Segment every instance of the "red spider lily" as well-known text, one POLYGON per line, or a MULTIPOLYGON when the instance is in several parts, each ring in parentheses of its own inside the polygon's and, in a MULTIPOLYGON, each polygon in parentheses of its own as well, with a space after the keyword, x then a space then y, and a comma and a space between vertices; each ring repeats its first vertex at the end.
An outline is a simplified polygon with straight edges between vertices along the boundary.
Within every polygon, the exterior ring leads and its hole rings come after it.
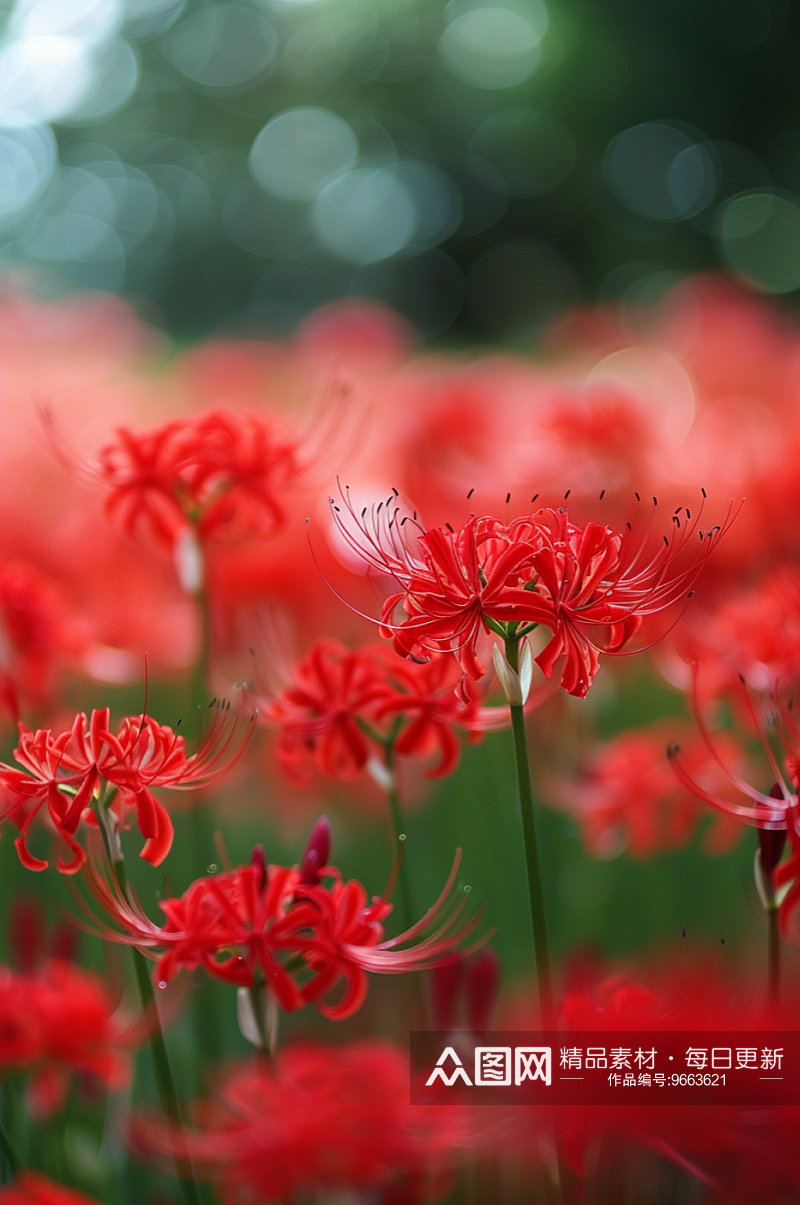
POLYGON ((683 626, 660 658, 665 676, 682 690, 689 685, 692 664, 696 662, 703 666, 697 681, 704 700, 709 703, 721 696, 741 677, 756 691, 770 691, 780 682, 793 682, 800 672, 800 571, 794 563, 783 563, 766 573, 755 584, 725 592, 711 611, 693 610, 691 622, 683 626))
POLYGON ((286 1012, 320 1001, 342 980, 345 988, 336 1004, 317 1004, 322 1015, 339 1021, 356 1013, 366 999, 368 972, 391 974, 428 969, 447 959, 476 927, 480 914, 461 922, 466 896, 440 919, 451 896, 460 860, 460 849, 441 895, 420 921, 395 938, 384 939, 383 922, 393 908, 384 897, 375 897, 368 903, 365 888, 355 880, 344 882, 338 869, 328 866, 308 874, 303 867, 266 866, 258 852, 250 865, 194 882, 181 897, 159 901, 168 922, 160 927, 146 918, 134 897, 125 898, 113 884, 93 873, 93 890, 106 913, 125 931, 124 935, 108 930, 105 936, 158 954, 155 975, 162 982, 168 982, 178 970, 201 967, 216 978, 248 989, 264 983, 286 1012), (409 948, 438 919, 438 927, 409 948))
POLYGON ((296 445, 281 440, 267 422, 258 415, 213 410, 189 419, 174 420, 140 436, 119 428, 116 441, 105 446, 99 453, 99 474, 108 491, 106 509, 132 538, 142 531, 171 552, 181 534, 194 527, 202 541, 217 535, 246 533, 270 534, 283 523, 284 513, 277 497, 297 470, 296 445))
POLYGON ((220 705, 197 752, 187 758, 184 738, 145 715, 123 718, 115 734, 111 731, 109 708, 93 711, 90 718, 79 712, 69 730, 56 734, 50 729, 33 732, 20 723, 20 742, 13 755, 24 771, 0 763, 0 785, 6 797, 2 815, 21 831, 15 843, 21 862, 30 870, 43 870, 48 863, 35 857, 27 847, 28 828, 36 815, 46 803, 49 819, 73 855, 67 862, 58 856, 58 869, 63 873, 77 873, 86 862, 86 854, 74 836, 81 821, 97 825, 93 806, 107 807, 114 834, 134 810, 138 827, 146 841, 140 855, 155 866, 163 861, 172 845, 173 825, 164 806, 150 788, 194 789, 220 779, 240 755, 245 744, 236 739, 238 716, 230 726, 228 705, 220 705), (100 799, 109 787, 117 789, 112 799, 100 799))
POLYGON ((786 888, 780 906, 780 925, 786 933, 793 910, 800 904, 800 809, 798 805, 798 789, 800 785, 800 728, 793 718, 790 701, 786 706, 777 696, 770 697, 770 711, 775 723, 776 735, 782 744, 785 757, 785 771, 780 765, 770 745, 757 711, 743 682, 738 684, 738 698, 744 713, 759 734, 775 783, 767 794, 751 786, 729 765, 719 748, 719 740, 712 737, 699 704, 698 673, 694 666, 692 696, 694 713, 702 738, 736 796, 731 799, 711 790, 693 776, 679 746, 671 746, 669 754, 673 769, 684 786, 705 802, 746 824, 759 829, 759 835, 784 833, 788 839, 791 857, 779 866, 774 857, 775 838, 760 841, 762 857, 772 864, 762 867, 770 877, 771 886, 778 890, 786 888))
POLYGON ((368 646, 351 652, 334 640, 317 641, 304 660, 293 669, 293 684, 279 693, 263 712, 267 721, 279 728, 277 758, 289 778, 301 785, 309 782, 314 768, 331 777, 353 779, 375 758, 384 759, 388 746, 398 756, 438 756, 438 762, 425 772, 428 777, 444 776, 455 770, 461 753, 456 731, 462 731, 473 744, 494 721, 495 709, 483 708, 474 700, 463 701, 453 693, 457 678, 451 658, 435 656, 423 666, 401 661, 381 647, 368 646))
POLYGON ((444 1186, 439 1182, 443 1162, 460 1140, 462 1111, 455 1107, 409 1105, 407 1055, 392 1044, 371 1039, 330 1048, 298 1043, 280 1052, 270 1070, 261 1061, 241 1064, 228 1071, 211 1099, 195 1107, 196 1126, 179 1131, 161 1119, 135 1118, 132 1135, 136 1148, 145 1154, 186 1160, 187 1152, 200 1174, 217 1180, 224 1205, 264 1205, 275 1201, 292 1202, 329 1193, 369 1193, 369 1199, 388 1200, 381 1190, 393 1189, 403 1194, 395 1198, 410 1202, 439 1199, 444 1186))
POLYGON ((62 959, 49 959, 34 970, 19 972, 0 966, 0 1072, 23 1071, 33 1074, 29 1099, 39 1115, 49 1115, 63 1102, 71 1073, 90 1073, 114 1091, 124 1086, 129 1079, 131 1035, 116 1019, 114 1004, 101 978, 62 959))
MULTIPOLYGON (((694 1106, 663 1105, 656 1098, 647 1108, 622 1102, 609 1106, 567 1105, 554 1108, 509 1108, 506 1128, 502 1131, 503 1153, 518 1149, 526 1163, 537 1158, 534 1137, 548 1131, 559 1139, 572 1170, 585 1180, 583 1198, 604 1200, 610 1176, 619 1176, 635 1199, 652 1200, 653 1168, 645 1157, 648 1151, 685 1172, 701 1199, 771 1205, 797 1199, 798 1162, 786 1148, 786 1133, 795 1132, 800 1109, 782 1106, 757 1110, 736 1105, 694 1106), (711 1193, 701 1196, 701 1185, 711 1193)), ((597 1045, 607 1045, 603 1033, 628 1032, 635 1050, 637 1032, 704 1030, 741 1032, 741 1044, 755 1045, 765 1030, 795 1029, 797 1022, 797 1003, 786 1001, 779 1011, 767 1012, 753 1002, 752 982, 746 978, 739 983, 721 975, 717 965, 683 964, 679 955, 659 978, 659 986, 623 971, 594 982, 594 975, 564 994, 559 1015, 565 1030, 597 1032, 597 1045)), ((498 1028, 525 1028, 533 1024, 530 988, 513 1011, 500 1021, 498 1028)))
POLYGON ((0 1205, 98 1205, 95 1199, 75 1190, 66 1188, 37 1173, 23 1169, 15 1178, 14 1182, 0 1188, 0 1205))
POLYGON ((52 582, 31 565, 23 561, 8 561, 0 569, 0 695, 14 719, 18 721, 21 703, 38 708, 49 700, 53 693, 58 671, 81 648, 77 626, 68 619, 63 600, 52 582))
MULTIPOLYGON (((704 810, 693 792, 686 790, 676 779, 665 753, 668 732, 674 741, 676 729, 674 721, 621 734, 592 752, 572 777, 550 781, 552 795, 577 819, 585 846, 593 856, 608 860, 625 850, 635 858, 648 858, 664 849, 678 848, 691 840, 704 810)), ((688 727, 682 742, 685 761, 692 774, 709 789, 725 794, 728 784, 717 763, 697 736, 688 727)), ((740 836, 740 828, 730 817, 717 813, 715 826, 705 835, 704 844, 709 853, 726 853, 740 836)), ((727 763, 741 768, 744 759, 736 742, 727 733, 720 743, 727 763)))
POLYGON ((510 623, 521 625, 523 631, 542 623, 552 631, 551 639, 535 660, 548 678, 563 655, 560 683, 570 693, 584 698, 598 669, 600 653, 620 653, 637 632, 644 617, 663 610, 684 596, 729 523, 701 534, 698 546, 690 543, 700 517, 681 519, 676 511, 671 535, 653 554, 629 531, 623 535, 591 522, 582 528, 570 521, 565 510, 544 509, 506 524, 490 516, 472 517, 458 533, 444 526, 426 530, 412 518, 409 537, 395 497, 357 515, 345 490, 344 509, 333 503, 334 516, 342 536, 370 567, 395 580, 401 588, 384 603, 381 622, 382 635, 393 638, 396 650, 404 657, 426 656, 433 652, 453 652, 466 676, 476 681, 486 672, 476 653, 481 634, 510 623), (399 605, 408 617, 398 623, 393 618, 399 605))
POLYGON ((355 777, 367 764, 375 746, 358 721, 374 722, 377 702, 386 692, 386 684, 372 649, 349 651, 336 641, 324 640, 316 643, 303 661, 293 669, 291 686, 280 692, 264 711, 265 719, 279 728, 280 734, 277 747, 278 760, 288 777, 299 784, 309 782, 313 766, 330 776, 346 779, 355 777))

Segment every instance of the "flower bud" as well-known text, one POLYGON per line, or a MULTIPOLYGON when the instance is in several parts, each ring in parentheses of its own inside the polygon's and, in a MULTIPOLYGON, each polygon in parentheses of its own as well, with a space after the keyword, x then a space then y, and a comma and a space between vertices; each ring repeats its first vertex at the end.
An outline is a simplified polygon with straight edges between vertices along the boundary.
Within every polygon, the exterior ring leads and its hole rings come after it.
POLYGON ((494 951, 490 949, 485 949, 467 962, 465 996, 468 1027, 473 1033, 480 1034, 487 1030, 496 999, 499 982, 499 961, 494 951))
POLYGON ((315 824, 301 859, 299 869, 301 882, 306 885, 312 886, 317 884, 319 880, 319 871, 328 864, 330 849, 330 827, 327 817, 323 814, 315 824))
POLYGON ((177 576, 181 587, 188 596, 194 597, 202 591, 204 583, 204 561, 203 552, 194 529, 188 526, 176 539, 173 551, 173 558, 177 576))
POLYGON ((434 1027, 438 1030, 450 1031, 455 1025, 456 1005, 463 977, 464 961, 459 957, 433 968, 430 973, 431 1002, 434 1027))
POLYGON ((258 888, 261 894, 265 893, 268 883, 269 876, 263 846, 259 843, 254 846, 251 860, 253 867, 256 872, 256 879, 258 888))
POLYGON ((519 673, 513 670, 503 652, 498 645, 494 645, 492 654, 494 667, 509 704, 513 706, 524 706, 529 694, 532 681, 533 665, 532 656, 529 642, 526 637, 520 644, 519 655, 519 661, 520 669, 519 673))
POLYGON ((246 1040, 259 1049, 262 1047, 261 1031, 255 1013, 252 991, 248 988, 241 986, 237 989, 236 1005, 239 1028, 246 1040))

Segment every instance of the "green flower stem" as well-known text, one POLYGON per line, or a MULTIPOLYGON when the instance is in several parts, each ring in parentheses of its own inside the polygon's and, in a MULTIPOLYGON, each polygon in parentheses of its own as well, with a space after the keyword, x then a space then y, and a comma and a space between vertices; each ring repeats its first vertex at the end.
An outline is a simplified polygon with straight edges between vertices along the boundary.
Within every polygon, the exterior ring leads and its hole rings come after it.
MULTIPOLYGON (((217 1062, 221 1054, 219 1036, 221 1032, 217 997, 213 983, 209 982, 196 992, 192 1010, 196 1057, 195 1064, 195 1078, 198 1089, 203 1089, 207 1064, 217 1062)), ((190 691, 190 707, 197 719, 197 740, 201 740, 203 719, 208 713, 211 652, 211 622, 209 602, 206 588, 202 587, 193 595, 200 634, 200 647, 192 675, 190 691)), ((197 876, 208 874, 208 867, 214 860, 214 819, 201 795, 190 812, 190 848, 197 876)))
MULTIPOLYGON (((555 1029, 556 1015, 551 964, 534 813, 534 806, 524 720, 524 707, 510 704, 511 720, 522 822, 528 889, 542 1027, 549 1029, 555 1029)), ((519 636, 506 635, 505 640, 505 654, 510 667, 515 673, 519 673, 519 636)))
POLYGON ((13 1177, 23 1166, 22 1162, 11 1139, 2 1116, 0 1116, 0 1145, 7 1165, 11 1172, 9 1179, 13 1179, 13 1177))
MULTIPOLYGON (((543 1029, 553 1030, 557 1021, 553 991, 553 973, 547 935, 547 919, 542 884, 534 808, 534 793, 530 783, 530 764, 528 758, 528 742, 525 738, 525 709, 515 704, 508 704, 511 708, 511 730, 514 746, 514 761, 517 767, 517 786, 519 790, 519 809, 522 814, 522 825, 525 856, 525 869, 528 875, 528 897, 530 905, 530 922, 534 932, 534 952, 536 960, 536 985, 539 990, 539 1003, 543 1029)), ((558 1163, 558 1195, 561 1205, 574 1205, 576 1198, 575 1178, 566 1159, 559 1140, 555 1146, 558 1163)), ((512 630, 504 634, 506 659, 515 674, 519 674, 519 642, 522 638, 515 623, 512 630)))
POLYGON ((249 991, 252 1009, 259 1037, 258 1055, 271 1068, 273 1052, 267 1027, 265 1011, 266 1001, 266 991, 264 981, 256 981, 249 991))
POLYGON ((775 1006, 779 1003, 780 992, 781 964, 780 930, 779 925, 779 910, 776 906, 768 909, 768 998, 770 1005, 775 1006))
MULTIPOLYGON (((150 963, 134 945, 131 949, 138 987, 146 1020, 157 1085, 162 1108, 165 1115, 181 1129, 183 1125, 179 1097, 165 1041, 150 973, 150 963)), ((108 827, 108 809, 112 796, 102 800, 96 811, 112 873, 121 891, 127 892, 127 877, 124 862, 119 856, 115 857, 108 827)), ((187 1205, 202 1205, 201 1198, 192 1163, 187 1150, 184 1158, 186 1173, 178 1177, 187 1205)))
MULTIPOLYGON (((553 981, 540 869, 540 862, 524 718, 524 707, 509 703, 523 832, 524 847, 541 1019, 543 1030, 555 1030, 557 1018, 553 987, 553 981)), ((558 1170, 558 1197, 562 1205, 572 1205, 577 1200, 574 1177, 564 1155, 561 1142, 557 1140, 556 1147, 558 1170)), ((519 675, 519 649, 521 637, 516 624, 504 636, 506 658, 511 669, 519 675)))
MULTIPOLYGON (((386 791, 396 851, 402 845, 405 854, 406 827, 396 784, 394 747, 393 742, 387 741, 385 745, 385 765, 389 778, 389 782, 386 791)), ((405 856, 401 856, 398 871, 398 885, 400 898, 399 919, 402 932, 413 923, 410 886, 405 856)))

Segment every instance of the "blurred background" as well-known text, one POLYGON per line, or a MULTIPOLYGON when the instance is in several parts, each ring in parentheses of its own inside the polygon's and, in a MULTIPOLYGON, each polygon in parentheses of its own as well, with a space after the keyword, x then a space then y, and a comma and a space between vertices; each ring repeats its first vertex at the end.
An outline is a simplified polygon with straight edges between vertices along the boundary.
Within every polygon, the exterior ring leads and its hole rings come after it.
POLYGON ((573 302, 620 299, 624 306, 652 302, 684 275, 721 265, 766 294, 791 297, 800 286, 800 120, 794 60, 799 15, 788 0, 665 0, 657 5, 620 0, 306 0, 7 0, 0 7, 0 261, 43 295, 88 288, 121 293, 147 317, 182 339, 214 333, 284 334, 316 306, 340 297, 370 295, 400 310, 429 339, 530 342, 554 314, 573 302))

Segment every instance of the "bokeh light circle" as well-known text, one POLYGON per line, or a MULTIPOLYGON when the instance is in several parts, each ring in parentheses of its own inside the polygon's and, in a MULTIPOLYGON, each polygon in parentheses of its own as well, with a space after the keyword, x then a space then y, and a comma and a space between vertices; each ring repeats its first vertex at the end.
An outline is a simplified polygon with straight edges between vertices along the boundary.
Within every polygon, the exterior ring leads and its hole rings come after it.
POLYGON ((792 292, 800 287, 800 199, 792 194, 765 189, 745 192, 728 199, 719 209, 715 222, 715 233, 725 260, 733 270, 757 288, 767 293, 782 294, 792 292))
POLYGON ((314 204, 312 223, 316 234, 323 246, 335 255, 350 262, 360 264, 374 263, 395 254, 411 241, 417 227, 418 211, 413 194, 394 164, 375 168, 364 167, 345 173, 325 187, 314 204))
POLYGON ((677 126, 658 122, 648 122, 630 128, 617 135, 608 146, 604 159, 604 167, 607 183, 619 201, 634 213, 654 221, 672 221, 689 217, 699 212, 710 203, 716 187, 716 174, 712 156, 704 143, 677 126))
POLYGON ((398 163, 394 169, 399 180, 409 191, 415 202, 417 217, 413 238, 414 245, 421 248, 432 246, 453 234, 459 226, 463 212, 463 204, 459 190, 449 175, 434 165, 420 161, 406 160, 398 163))
POLYGON ((60 36, 74 39, 85 46, 93 45, 115 34, 122 23, 124 6, 122 0, 16 0, 9 22, 8 32, 12 37, 21 38, 40 36, 60 36))
POLYGON ((0 224, 12 220, 27 209, 45 189, 51 178, 56 164, 57 154, 55 139, 49 127, 0 130, 0 224))
POLYGON ((258 183, 267 191, 288 200, 312 200, 331 179, 349 168, 356 160, 359 150, 357 139, 348 123, 329 110, 313 107, 299 107, 284 111, 267 123, 254 140, 249 157, 250 171, 258 183))
POLYGON ((162 37, 161 46, 166 57, 186 78, 211 89, 238 89, 264 77, 272 67, 277 47, 277 36, 273 26, 264 15, 252 9, 236 5, 209 5, 189 13, 162 37))
POLYGON ((132 46, 124 38, 114 37, 92 51, 92 80, 85 95, 79 104, 71 110, 66 120, 72 125, 88 125, 102 121, 119 111, 127 104, 136 88, 139 77, 139 59, 132 46))
POLYGON ((35 125, 56 120, 67 115, 83 101, 92 83, 92 70, 89 50, 75 38, 51 35, 37 35, 16 39, 0 47, 0 126, 16 126, 35 125))
POLYGON ((497 5, 474 8, 455 17, 446 28, 439 41, 439 52, 444 63, 453 74, 468 84, 485 89, 500 89, 514 86, 529 78, 537 68, 541 59, 540 43, 547 27, 547 13, 543 3, 525 12, 497 5))

